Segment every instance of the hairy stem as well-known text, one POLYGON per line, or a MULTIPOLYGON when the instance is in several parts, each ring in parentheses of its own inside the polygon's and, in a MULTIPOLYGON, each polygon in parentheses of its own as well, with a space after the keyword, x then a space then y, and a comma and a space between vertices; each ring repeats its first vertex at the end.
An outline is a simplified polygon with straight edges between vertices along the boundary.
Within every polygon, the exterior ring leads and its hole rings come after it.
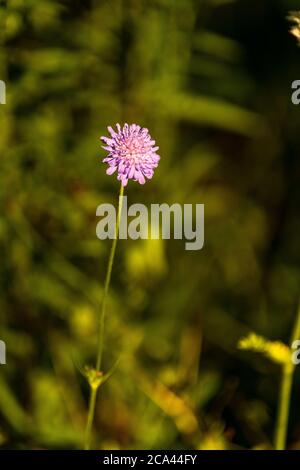
MULTIPOLYGON (((105 320, 106 312, 106 306, 111 277, 112 270, 118 238, 121 218, 122 206, 122 201, 124 192, 124 188, 121 183, 119 196, 118 211, 115 230, 115 234, 111 248, 105 280, 104 290, 101 308, 99 316, 98 346, 97 348, 96 365, 95 369, 98 373, 101 371, 104 343, 105 320)), ((97 398, 98 387, 94 387, 90 386, 90 395, 89 404, 84 446, 85 450, 89 450, 90 448, 91 436, 94 419, 96 402, 97 398)))

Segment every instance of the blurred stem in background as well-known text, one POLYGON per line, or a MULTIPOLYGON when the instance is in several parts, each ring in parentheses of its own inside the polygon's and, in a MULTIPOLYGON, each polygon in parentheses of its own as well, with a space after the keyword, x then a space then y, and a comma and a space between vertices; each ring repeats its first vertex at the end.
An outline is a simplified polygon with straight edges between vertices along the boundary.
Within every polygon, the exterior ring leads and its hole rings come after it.
POLYGON ((94 419, 96 402, 98 389, 101 383, 101 369, 104 345, 104 336, 105 324, 106 306, 112 271, 119 231, 121 217, 124 188, 121 182, 119 196, 118 211, 115 230, 115 236, 111 248, 108 264, 105 281, 104 291, 103 296, 99 319, 98 348, 97 350, 96 365, 94 372, 89 378, 90 392, 90 396, 87 422, 85 436, 84 449, 88 450, 90 449, 91 433, 94 419))
MULTIPOLYGON (((295 367, 295 365, 291 360, 283 365, 279 399, 277 422, 275 432, 275 450, 284 450, 286 446, 287 433, 292 389, 293 378, 295 367)), ((300 338, 300 301, 298 307, 296 318, 292 335, 290 343, 290 347, 292 347, 293 343, 300 338)))

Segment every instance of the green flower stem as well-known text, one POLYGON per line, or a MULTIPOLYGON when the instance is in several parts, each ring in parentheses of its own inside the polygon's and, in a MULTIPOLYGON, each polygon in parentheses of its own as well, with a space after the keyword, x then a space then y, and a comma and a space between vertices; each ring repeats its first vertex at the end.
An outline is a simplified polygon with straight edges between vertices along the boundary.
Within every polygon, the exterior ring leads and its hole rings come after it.
POLYGON ((90 448, 91 434, 94 418, 95 409, 97 394, 97 388, 94 388, 90 387, 90 397, 89 402, 88 417, 86 426, 85 437, 84 448, 85 450, 89 450, 90 448))
MULTIPOLYGON (((283 365, 281 383, 280 389, 278 410, 277 421, 275 433, 275 450, 284 450, 286 446, 288 423, 290 406, 293 378, 295 366, 291 361, 283 365)), ((290 344, 291 347, 295 340, 300 339, 300 304, 299 304, 295 322, 290 344)))
POLYGON ((275 450, 284 450, 286 446, 287 433, 289 412, 290 406, 291 394, 293 378, 293 374, 294 368, 292 364, 282 366, 283 368, 280 389, 278 411, 276 428, 275 437, 275 450))
MULTIPOLYGON (((121 218, 123 194, 124 194, 124 188, 121 183, 119 198, 118 211, 115 230, 115 236, 111 248, 108 264, 105 281, 103 297, 99 318, 99 323, 98 342, 95 372, 100 373, 101 371, 102 360, 104 345, 104 334, 105 326, 106 306, 111 277, 112 270, 118 238, 121 218)), ((91 435, 93 425, 97 395, 99 385, 90 384, 90 394, 87 423, 86 427, 84 449, 89 450, 90 449, 91 435)))

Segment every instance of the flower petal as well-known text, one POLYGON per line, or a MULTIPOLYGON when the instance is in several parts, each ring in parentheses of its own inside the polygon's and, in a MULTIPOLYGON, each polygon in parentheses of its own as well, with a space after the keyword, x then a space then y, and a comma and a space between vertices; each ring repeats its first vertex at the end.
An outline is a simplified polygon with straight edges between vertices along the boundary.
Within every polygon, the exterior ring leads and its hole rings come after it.
POLYGON ((117 167, 115 166, 111 166, 106 170, 106 174, 111 175, 116 171, 117 167))

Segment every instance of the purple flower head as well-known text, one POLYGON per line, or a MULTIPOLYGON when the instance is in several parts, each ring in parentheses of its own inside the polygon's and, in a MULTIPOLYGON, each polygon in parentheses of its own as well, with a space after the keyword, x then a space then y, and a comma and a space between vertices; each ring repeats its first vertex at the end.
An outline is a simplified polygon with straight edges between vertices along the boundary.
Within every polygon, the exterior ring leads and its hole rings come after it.
POLYGON ((129 125, 125 123, 122 129, 120 124, 116 124, 117 132, 111 127, 107 127, 112 138, 104 137, 100 139, 106 144, 101 147, 109 152, 108 156, 102 160, 104 163, 108 163, 109 167, 106 171, 107 175, 112 175, 116 170, 118 173, 118 180, 121 181, 123 186, 127 185, 129 179, 133 179, 141 184, 145 184, 146 178, 151 179, 154 173, 154 168, 156 168, 161 157, 156 153, 159 147, 155 146, 155 141, 151 139, 148 129, 135 124, 129 125))

